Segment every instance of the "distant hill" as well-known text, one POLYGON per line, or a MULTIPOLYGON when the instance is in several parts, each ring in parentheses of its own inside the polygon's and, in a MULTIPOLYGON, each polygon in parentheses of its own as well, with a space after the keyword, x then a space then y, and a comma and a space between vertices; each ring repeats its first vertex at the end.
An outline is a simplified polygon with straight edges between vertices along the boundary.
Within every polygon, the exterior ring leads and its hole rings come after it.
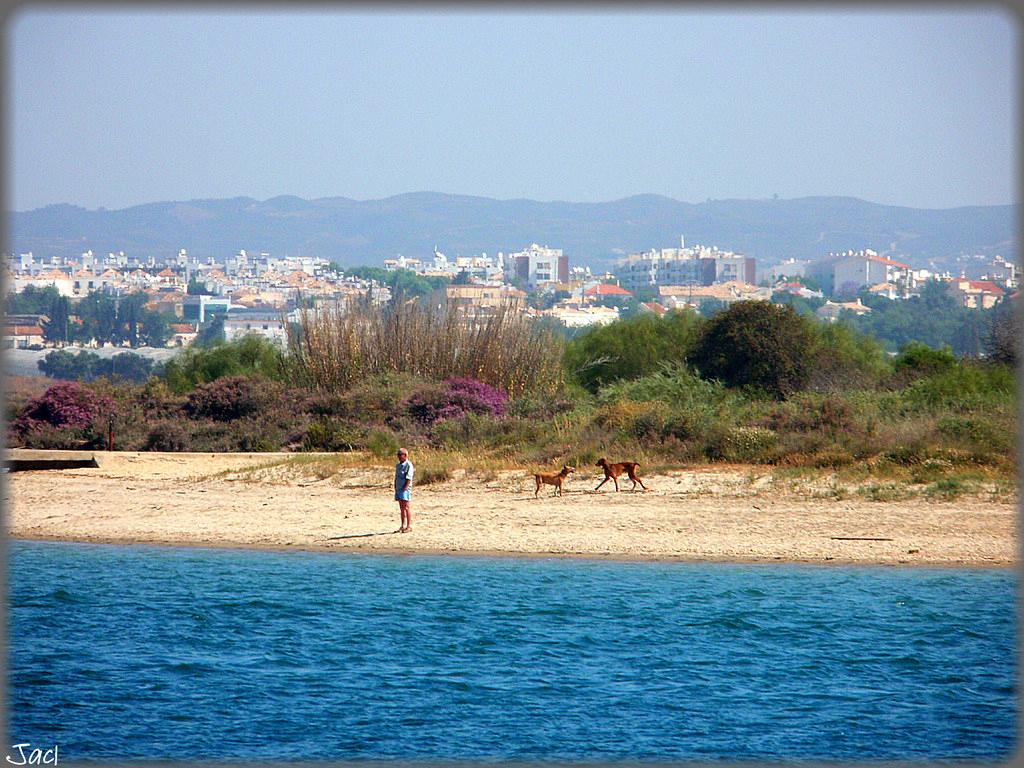
POLYGON ((652 194, 599 203, 537 202, 420 192, 363 202, 341 197, 307 200, 289 195, 260 201, 246 197, 154 203, 118 210, 91 210, 64 204, 8 214, 10 251, 52 255, 75 255, 89 248, 98 254, 121 250, 133 256, 172 256, 183 247, 198 256, 230 256, 240 249, 283 255, 321 256, 346 266, 375 263, 398 254, 427 258, 435 244, 449 256, 516 251, 534 242, 563 249, 572 262, 601 267, 620 255, 645 249, 677 246, 681 234, 689 245, 700 243, 743 253, 766 263, 789 257, 816 259, 833 250, 868 248, 897 255, 915 264, 963 253, 1015 256, 1015 206, 1006 205, 934 210, 887 206, 847 197, 813 197, 783 200, 711 200, 696 205, 652 194))

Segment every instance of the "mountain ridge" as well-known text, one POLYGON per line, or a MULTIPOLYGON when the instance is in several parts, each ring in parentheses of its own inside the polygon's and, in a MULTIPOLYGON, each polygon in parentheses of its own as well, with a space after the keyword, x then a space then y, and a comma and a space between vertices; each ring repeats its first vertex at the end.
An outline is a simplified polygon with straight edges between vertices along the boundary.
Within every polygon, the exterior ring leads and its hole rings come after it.
POLYGON ((915 264, 963 253, 1015 257, 1017 205, 967 206, 945 209, 923 209, 879 204, 848 196, 814 196, 786 199, 728 199, 691 203, 652 193, 599 202, 537 201, 419 191, 364 201, 338 196, 307 199, 288 194, 260 200, 246 196, 151 202, 120 209, 91 209, 64 203, 8 214, 8 241, 16 252, 32 251, 41 256, 74 256, 88 248, 98 253, 122 250, 132 255, 171 257, 182 247, 196 255, 226 257, 241 249, 284 255, 317 255, 347 266, 379 262, 397 255, 428 257, 435 245, 451 256, 515 251, 535 242, 563 249, 573 263, 602 267, 627 252, 675 246, 682 235, 688 244, 703 244, 743 253, 769 264, 788 257, 817 259, 832 251, 866 248, 898 255, 915 264))

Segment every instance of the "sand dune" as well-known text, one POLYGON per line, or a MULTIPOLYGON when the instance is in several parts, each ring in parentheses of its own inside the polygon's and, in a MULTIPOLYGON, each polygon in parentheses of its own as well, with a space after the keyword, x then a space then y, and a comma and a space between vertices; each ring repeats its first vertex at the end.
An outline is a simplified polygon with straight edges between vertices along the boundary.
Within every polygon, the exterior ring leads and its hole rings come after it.
POLYGON ((840 500, 828 497, 828 477, 796 484, 774 478, 766 467, 705 466, 645 477, 649 492, 615 492, 609 482, 597 494, 598 468, 583 468, 569 479, 563 498, 556 497, 547 485, 535 500, 532 480, 524 470, 476 476, 460 471, 449 481, 414 488, 412 533, 398 535, 398 509, 391 496, 391 467, 349 470, 322 479, 311 466, 289 464, 283 454, 215 454, 97 453, 101 468, 18 472, 6 475, 5 506, 9 536, 16 538, 330 550, 344 552, 448 553, 742 561, 1010 566, 1017 562, 1016 504, 1006 498, 977 496, 949 501, 925 499, 877 502, 854 496, 840 500))

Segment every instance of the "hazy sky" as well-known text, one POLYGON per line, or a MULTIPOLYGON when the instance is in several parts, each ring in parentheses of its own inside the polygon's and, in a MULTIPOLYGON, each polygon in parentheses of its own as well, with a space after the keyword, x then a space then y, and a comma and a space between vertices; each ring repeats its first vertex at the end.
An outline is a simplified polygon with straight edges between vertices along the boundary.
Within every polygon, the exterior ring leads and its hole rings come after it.
POLYGON ((580 201, 612 200, 639 193, 657 193, 683 200, 847 195, 887 204, 937 208, 1015 202, 1016 25, 999 10, 760 12, 567 7, 555 12, 449 8, 312 8, 299 12, 255 6, 249 10, 49 10, 25 8, 6 24, 7 208, 24 210, 60 202, 113 209, 153 201, 246 196, 263 199, 283 194, 371 199, 424 190, 493 197, 580 201))

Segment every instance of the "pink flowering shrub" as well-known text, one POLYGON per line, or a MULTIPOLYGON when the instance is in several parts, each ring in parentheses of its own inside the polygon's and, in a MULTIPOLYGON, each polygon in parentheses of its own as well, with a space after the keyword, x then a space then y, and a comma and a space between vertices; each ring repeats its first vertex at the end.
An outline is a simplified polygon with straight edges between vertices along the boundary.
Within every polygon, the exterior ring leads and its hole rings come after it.
POLYGON ((114 402, 108 397, 99 395, 77 382, 62 382, 49 387, 42 395, 29 401, 12 426, 15 432, 22 434, 36 426, 48 425, 60 428, 79 429, 89 427, 101 413, 112 413, 114 402))
POLYGON ((243 376, 231 376, 220 378, 208 383, 198 385, 193 392, 189 394, 185 409, 191 417, 208 418, 217 421, 230 421, 255 414, 264 405, 268 404, 271 386, 271 382, 243 376))
POLYGON ((29 447, 52 448, 73 448, 98 439, 98 433, 92 429, 101 416, 113 414, 115 404, 111 398, 101 395, 76 382, 61 382, 50 387, 41 395, 30 400, 11 426, 11 435, 14 441, 29 447))
POLYGON ((497 418, 505 416, 508 397, 504 391, 471 378, 454 378, 445 381, 440 386, 424 387, 413 393, 406 402, 406 409, 410 415, 422 423, 431 424, 437 421, 459 419, 470 413, 497 418))

